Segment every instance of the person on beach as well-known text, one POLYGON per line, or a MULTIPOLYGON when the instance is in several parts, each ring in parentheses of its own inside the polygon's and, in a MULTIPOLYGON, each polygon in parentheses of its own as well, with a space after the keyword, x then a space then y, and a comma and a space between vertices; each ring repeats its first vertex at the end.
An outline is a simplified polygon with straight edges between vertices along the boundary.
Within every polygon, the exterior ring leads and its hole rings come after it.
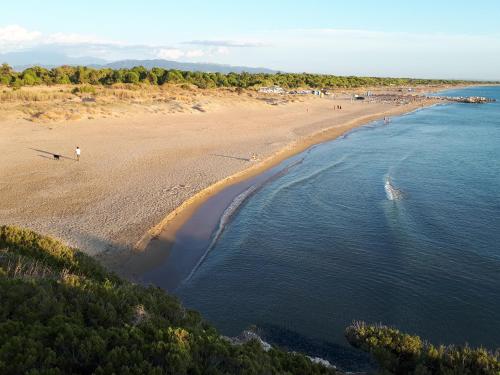
POLYGON ((75 152, 76 156, 76 160, 79 161, 81 153, 81 151, 79 147, 80 146, 77 146, 75 152))

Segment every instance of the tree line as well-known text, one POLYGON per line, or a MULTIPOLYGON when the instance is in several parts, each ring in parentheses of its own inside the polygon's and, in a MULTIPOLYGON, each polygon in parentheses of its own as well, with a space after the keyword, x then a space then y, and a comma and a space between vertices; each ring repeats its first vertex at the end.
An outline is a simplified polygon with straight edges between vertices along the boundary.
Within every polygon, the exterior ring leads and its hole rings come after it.
POLYGON ((301 73, 278 73, 274 74, 264 73, 230 73, 226 74, 194 71, 181 71, 172 69, 154 68, 148 70, 142 66, 138 66, 128 69, 95 68, 83 66, 62 66, 49 69, 38 66, 31 67, 18 72, 7 64, 3 64, 0 68, 0 84, 17 88, 24 86, 68 84, 77 85, 84 84, 109 86, 115 84, 137 84, 162 85, 167 83, 178 84, 190 84, 202 89, 223 87, 240 88, 244 89, 258 87, 276 85, 291 89, 298 88, 353 88, 367 86, 396 86, 432 84, 453 84, 464 83, 466 81, 425 79, 342 76, 301 73))

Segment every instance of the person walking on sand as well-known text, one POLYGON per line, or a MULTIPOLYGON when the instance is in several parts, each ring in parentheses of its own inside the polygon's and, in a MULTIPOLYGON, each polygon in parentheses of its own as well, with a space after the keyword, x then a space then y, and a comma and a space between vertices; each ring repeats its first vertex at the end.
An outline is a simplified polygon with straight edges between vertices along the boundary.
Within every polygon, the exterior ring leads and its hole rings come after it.
POLYGON ((81 153, 81 151, 79 147, 80 146, 77 146, 75 152, 76 156, 76 160, 79 161, 81 153))

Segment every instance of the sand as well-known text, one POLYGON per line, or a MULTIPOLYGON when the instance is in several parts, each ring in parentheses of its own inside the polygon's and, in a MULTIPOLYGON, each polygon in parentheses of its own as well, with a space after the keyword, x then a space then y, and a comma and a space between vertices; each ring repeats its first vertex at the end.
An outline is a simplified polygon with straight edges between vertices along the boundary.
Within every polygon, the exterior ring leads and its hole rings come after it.
POLYGON ((122 104, 120 115, 75 121, 66 119, 56 122, 38 122, 0 110, 0 224, 12 224, 30 228, 51 235, 100 259, 111 268, 127 277, 127 272, 121 265, 130 258, 131 251, 144 251, 154 236, 173 239, 175 231, 204 200, 228 185, 253 176, 312 145, 338 136, 352 128, 385 116, 392 116, 435 103, 432 99, 417 100, 407 104, 388 102, 352 102, 340 94, 335 99, 310 97, 294 101, 271 98, 212 95, 203 98, 206 110, 150 113, 148 104, 143 107, 132 106, 128 110, 122 104), (74 148, 79 145, 82 155, 80 161, 75 161, 74 148), (60 160, 53 160, 53 153, 61 154, 60 160), (333 110, 335 105, 342 105, 342 110, 333 110), (268 105, 280 101, 281 105, 268 105))

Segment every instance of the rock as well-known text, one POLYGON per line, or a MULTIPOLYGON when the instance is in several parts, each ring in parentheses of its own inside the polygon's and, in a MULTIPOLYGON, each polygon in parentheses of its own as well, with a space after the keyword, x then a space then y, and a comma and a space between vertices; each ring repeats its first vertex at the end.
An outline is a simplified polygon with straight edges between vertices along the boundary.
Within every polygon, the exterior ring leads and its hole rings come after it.
POLYGON ((239 336, 235 337, 231 337, 223 336, 224 339, 234 345, 241 345, 246 343, 252 340, 256 340, 260 345, 265 352, 269 351, 272 347, 270 344, 264 341, 255 333, 251 331, 247 330, 244 330, 239 336))
MULTIPOLYGON (((222 338, 229 342, 233 345, 241 345, 253 340, 256 340, 260 345, 265 352, 269 351, 272 347, 270 344, 261 339, 259 335, 254 332, 249 330, 244 330, 240 335, 236 337, 232 337, 222 336, 222 338)), ((327 368, 333 369, 337 369, 337 367, 329 362, 330 361, 317 357, 312 357, 305 355, 312 363, 319 364, 327 368)), ((298 354, 300 353, 292 352, 298 354)))
POLYGON ((319 364, 327 368, 336 369, 336 366, 331 364, 329 361, 318 357, 313 357, 307 356, 311 361, 312 362, 316 364, 319 364))

